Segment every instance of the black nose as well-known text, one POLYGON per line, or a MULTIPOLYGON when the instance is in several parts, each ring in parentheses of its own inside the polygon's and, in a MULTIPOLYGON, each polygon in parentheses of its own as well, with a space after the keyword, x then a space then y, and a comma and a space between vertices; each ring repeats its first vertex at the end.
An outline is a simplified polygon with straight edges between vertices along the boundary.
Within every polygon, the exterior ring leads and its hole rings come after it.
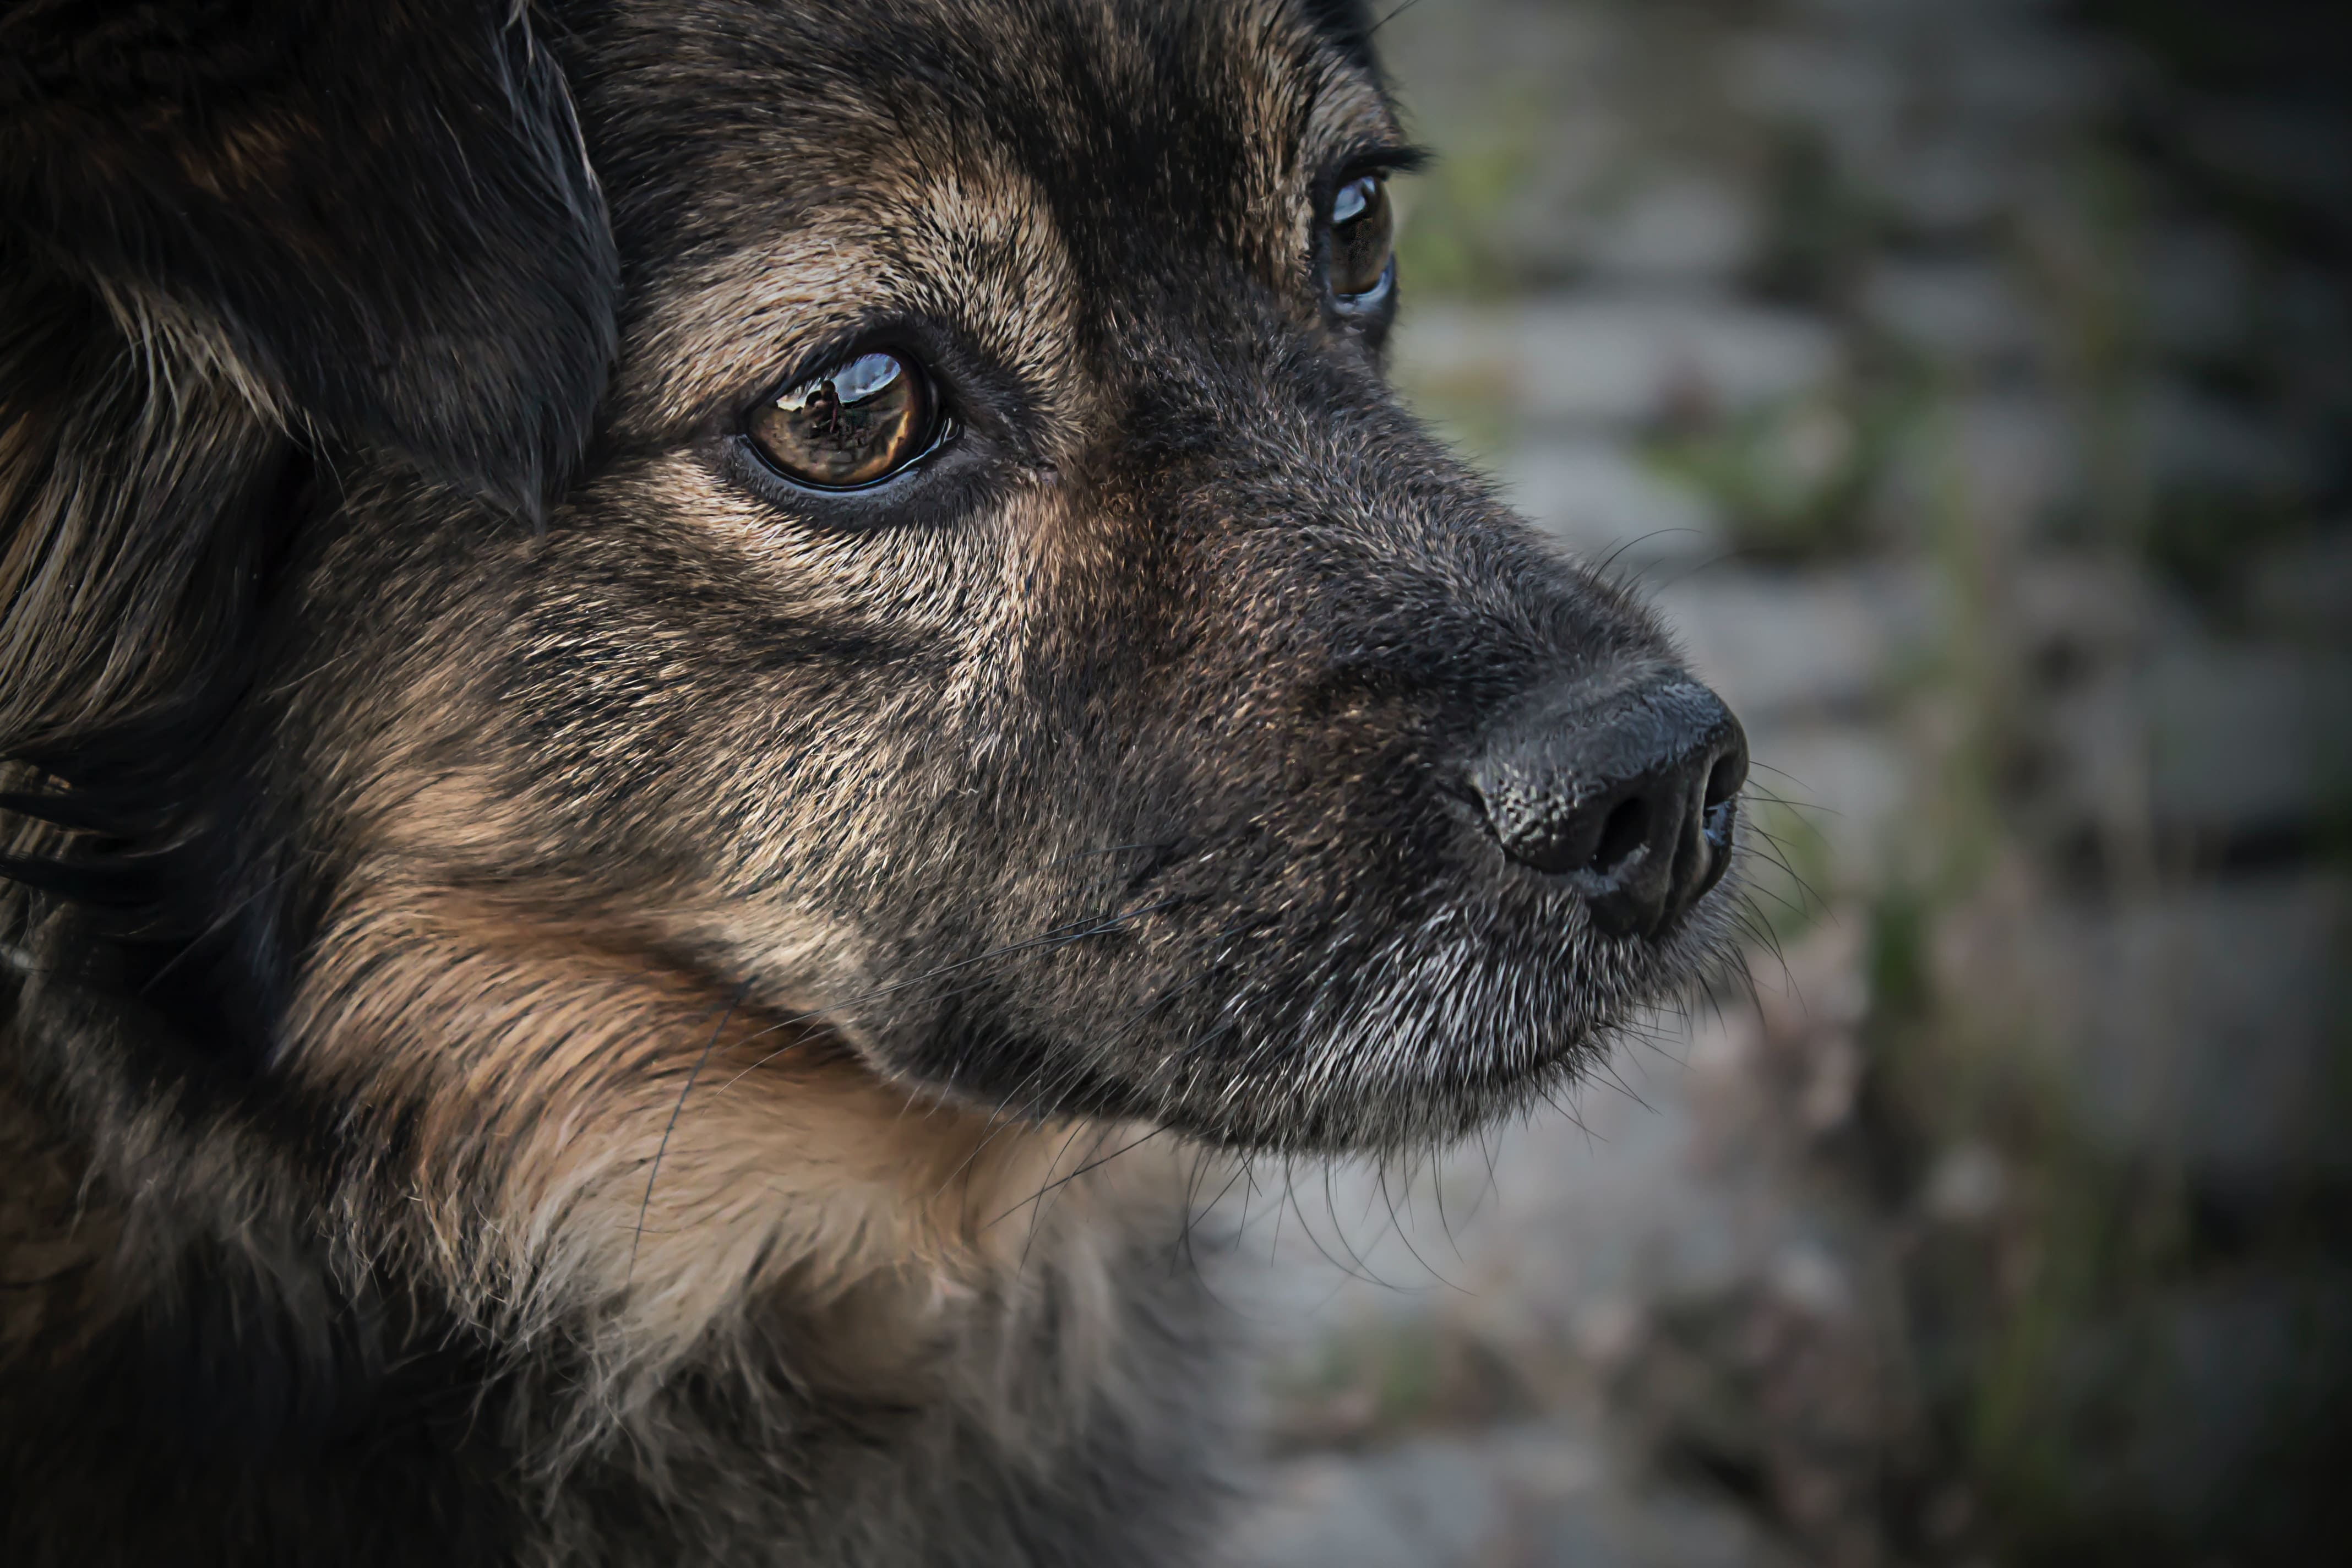
POLYGON ((1469 775, 1494 834, 1507 856, 1525 865, 1566 879, 1585 900, 1596 925, 1612 935, 1653 934, 1670 923, 1720 879, 1730 858, 1736 798, 1748 771, 1743 730, 1715 693, 1677 673, 1597 689, 1589 684, 1562 689, 1522 710, 1493 735, 1469 775))

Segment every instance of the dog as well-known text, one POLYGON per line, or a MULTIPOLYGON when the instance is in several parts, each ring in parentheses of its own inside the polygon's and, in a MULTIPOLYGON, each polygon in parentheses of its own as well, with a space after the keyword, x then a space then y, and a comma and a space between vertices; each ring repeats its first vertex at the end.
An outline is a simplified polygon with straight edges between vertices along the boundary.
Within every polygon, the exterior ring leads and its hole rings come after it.
POLYGON ((1381 368, 1398 299, 1389 178, 1415 165, 1356 0, 881 0, 856 8, 746 0, 229 0, 178 5, 22 0, 0 9, 0 731, 6 826, 0 948, 0 1556, 10 1563, 1171 1564, 1214 1561, 1248 1470, 1240 1332, 1186 1239, 1234 1163, 1425 1151, 1571 1083, 1644 1006, 1694 984, 1728 948, 1746 754, 1738 726, 1625 588, 1556 554, 1396 403, 1381 368))

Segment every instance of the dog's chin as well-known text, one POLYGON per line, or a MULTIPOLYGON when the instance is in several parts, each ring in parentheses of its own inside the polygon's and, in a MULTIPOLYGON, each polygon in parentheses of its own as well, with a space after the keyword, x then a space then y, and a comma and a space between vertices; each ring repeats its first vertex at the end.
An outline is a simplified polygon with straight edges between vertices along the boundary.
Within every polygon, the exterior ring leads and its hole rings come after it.
MULTIPOLYGON (((1603 1023, 1562 1031, 1517 1061, 1493 1068, 1471 1068, 1479 1055, 1479 1042, 1465 1042, 1454 1060, 1434 1063, 1423 1072, 1392 1074, 1369 1089, 1334 1081, 1300 1083, 1296 1078, 1245 1073, 1235 1076, 1227 1098, 1204 1103, 1181 1101, 1162 1109, 1157 1122, 1198 1142, 1244 1154, 1338 1158, 1388 1155, 1450 1145, 1571 1087, 1607 1049, 1617 1026, 1603 1023)), ((1335 1059, 1345 1063, 1360 1056, 1343 1046, 1335 1059)))
POLYGON ((1275 963, 1232 1000, 1187 1018, 1158 1017, 1149 1028, 1126 1028, 1115 1051, 1095 1038, 1006 1036, 1018 1075, 1001 1075, 988 1058, 961 1054, 946 1073, 912 1057, 894 1071, 927 1081, 950 1097, 1033 1118, 1140 1121, 1233 1152, 1314 1156, 1381 1155, 1444 1145, 1572 1089, 1650 1009, 1685 997, 1720 971, 1728 952, 1734 886, 1714 889, 1671 931, 1652 938, 1599 938, 1576 920, 1566 938, 1546 939, 1541 922, 1500 921, 1479 941, 1433 941, 1425 929, 1398 933, 1351 973, 1333 975, 1328 963, 1299 963, 1306 974, 1286 989, 1275 963))
POLYGON ((1159 1096, 1152 1120, 1201 1142, 1246 1152, 1335 1156, 1388 1153, 1447 1145, 1573 1086, 1605 1053, 1624 1025, 1620 1017, 1545 1010, 1501 1012, 1475 1019, 1449 1007, 1434 1014, 1402 1015, 1392 1023, 1330 1033, 1266 1062, 1237 1067, 1219 1083, 1159 1096), (1442 1036, 1432 1024, 1435 1016, 1444 1016, 1442 1036))
POLYGON ((1396 960, 1378 965, 1374 982, 1318 995, 1291 1018, 1286 1040, 1270 1028, 1264 1042, 1243 1054, 1223 1082, 1208 1077, 1171 1100, 1162 1119, 1196 1136, 1253 1150, 1308 1154, 1389 1153, 1446 1145, 1506 1117, 1571 1091, 1652 1009, 1685 998, 1721 971, 1729 950, 1732 889, 1717 889, 1673 930, 1654 939, 1607 940, 1580 931, 1565 945, 1548 947, 1540 926, 1517 925, 1488 944, 1400 943, 1396 960))

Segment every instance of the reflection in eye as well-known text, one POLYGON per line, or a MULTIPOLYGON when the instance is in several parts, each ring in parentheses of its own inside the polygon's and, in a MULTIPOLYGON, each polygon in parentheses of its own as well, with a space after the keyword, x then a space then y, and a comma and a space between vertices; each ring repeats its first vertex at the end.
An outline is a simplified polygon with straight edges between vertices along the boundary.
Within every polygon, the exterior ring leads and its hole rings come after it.
POLYGON ((1364 174, 1343 184, 1336 194, 1332 206, 1329 278, 1332 293, 1344 301, 1363 303, 1383 292, 1390 273, 1394 224, 1382 177, 1364 174))
POLYGON ((790 479, 822 489, 848 489, 876 482, 898 470, 927 449, 936 427, 936 400, 919 366, 896 353, 866 353, 787 390, 754 411, 746 434, 770 463, 790 479))

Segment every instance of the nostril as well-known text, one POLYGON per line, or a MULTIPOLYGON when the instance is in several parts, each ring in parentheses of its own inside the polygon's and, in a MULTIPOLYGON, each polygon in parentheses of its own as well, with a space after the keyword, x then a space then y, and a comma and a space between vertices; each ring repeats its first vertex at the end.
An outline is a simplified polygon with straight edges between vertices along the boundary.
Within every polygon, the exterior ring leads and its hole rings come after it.
POLYGON ((1743 760, 1736 753, 1727 753, 1716 762, 1709 773, 1703 798, 1703 810, 1710 811, 1734 797, 1744 782, 1746 770, 1743 760))
POLYGON ((1637 795, 1619 802, 1607 815, 1586 868, 1599 874, 1609 875, 1647 841, 1651 809, 1646 799, 1637 795))

